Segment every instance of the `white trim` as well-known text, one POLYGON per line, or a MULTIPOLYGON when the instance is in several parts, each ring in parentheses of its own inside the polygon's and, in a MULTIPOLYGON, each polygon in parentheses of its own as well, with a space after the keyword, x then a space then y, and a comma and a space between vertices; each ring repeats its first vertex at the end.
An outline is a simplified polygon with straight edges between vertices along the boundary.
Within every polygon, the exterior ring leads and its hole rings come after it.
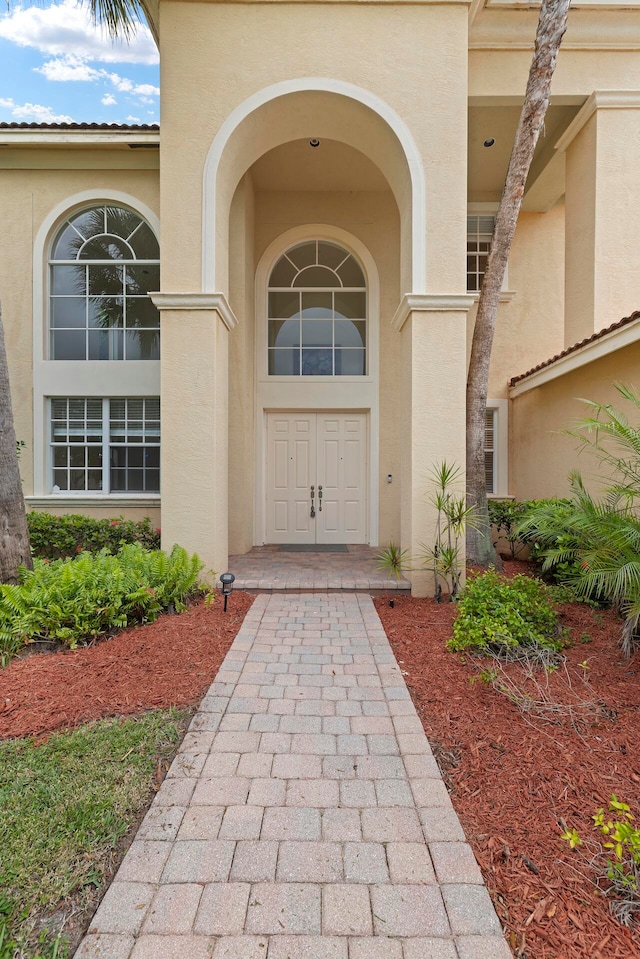
POLYGON ((402 298, 391 321, 392 328, 401 331, 411 312, 454 312, 461 311, 468 312, 475 302, 474 296, 470 294, 441 294, 421 295, 405 294, 402 298))
MULTIPOLYGON (((387 103, 368 90, 347 82, 331 78, 305 77, 276 83, 253 94, 232 111, 222 124, 209 149, 203 172, 202 261, 202 290, 211 293, 218 285, 216 274, 216 194, 218 170, 226 147, 234 131, 257 109, 271 101, 293 93, 308 91, 321 91, 333 93, 355 100, 372 110, 386 123, 396 136, 405 154, 412 187, 411 207, 412 213, 412 292, 421 293, 426 292, 426 240, 427 234, 425 177, 421 155, 407 124, 387 103)), ((238 181, 245 171, 238 169, 238 181)))
POLYGON ((540 370, 530 374, 510 388, 509 397, 513 399, 542 385, 581 368, 618 350, 640 341, 640 319, 593 341, 557 360, 540 370))
POLYGON ((149 296, 156 307, 161 311, 176 310, 213 310, 217 311, 228 330, 234 329, 239 322, 226 297, 223 293, 178 293, 150 292, 149 296))
POLYGON ((491 496, 498 498, 504 498, 508 496, 509 481, 508 458, 509 434, 508 426, 509 400, 488 398, 485 408, 495 410, 494 443, 494 476, 496 488, 491 496))
POLYGON ((117 508, 137 508, 142 507, 159 508, 161 504, 161 495, 142 494, 138 497, 130 494, 124 496, 120 494, 106 494, 93 496, 85 494, 72 495, 66 492, 42 496, 25 496, 25 503, 30 507, 36 509, 44 509, 52 507, 102 507, 106 509, 117 508))
MULTIPOLYGON (((511 302, 516 295, 516 291, 508 290, 502 290, 499 297, 499 302, 511 302)), ((480 292, 476 292, 469 294, 473 297, 474 303, 479 302, 480 296, 480 292)))
POLYGON ((556 150, 564 152, 597 110, 602 109, 640 109, 640 91, 628 91, 595 91, 591 94, 555 145, 556 150))
POLYGON ((344 230, 327 224, 307 224, 289 230, 278 237, 267 247, 256 268, 255 307, 256 325, 254 379, 255 403, 255 464, 254 545, 264 545, 266 534, 266 413, 275 411, 344 412, 354 411, 368 413, 368 452, 369 476, 368 543, 373 546, 378 545, 379 529, 379 368, 380 283, 376 263, 366 246, 356 237, 344 230), (297 243, 314 238, 336 242, 354 254, 364 269, 367 282, 368 306, 368 375, 361 377, 268 377, 266 340, 267 334, 266 302, 267 284, 271 270, 282 253, 297 243))
MULTIPOLYGON (((34 494, 38 495, 48 488, 47 469, 49 444, 45 434, 47 428, 46 397, 80 395, 106 396, 113 395, 113 389, 97 391, 91 374, 100 370, 100 378, 108 372, 108 378, 116 384, 116 395, 150 395, 140 384, 136 361, 79 361, 71 367, 64 361, 51 361, 47 360, 48 324, 48 247, 57 228, 63 220, 77 210, 93 203, 108 203, 121 204, 133 210, 145 219, 158 239, 160 235, 160 220, 152 209, 132 195, 114 189, 91 189, 72 194, 55 205, 44 218, 35 236, 33 250, 33 410, 33 458, 34 494), (78 387, 85 384, 90 388, 79 392, 78 387), (72 368, 74 383, 70 383, 72 368)), ((147 361, 150 377, 156 376, 159 391, 159 361, 147 361)))
POLYGON ((38 130, 28 129, 0 129, 0 144, 7 145, 17 148, 24 146, 48 146, 53 144, 76 145, 84 147, 102 144, 112 144, 116 143, 126 146, 130 144, 159 145, 160 139, 160 130, 150 131, 112 130, 74 130, 42 129, 38 130))

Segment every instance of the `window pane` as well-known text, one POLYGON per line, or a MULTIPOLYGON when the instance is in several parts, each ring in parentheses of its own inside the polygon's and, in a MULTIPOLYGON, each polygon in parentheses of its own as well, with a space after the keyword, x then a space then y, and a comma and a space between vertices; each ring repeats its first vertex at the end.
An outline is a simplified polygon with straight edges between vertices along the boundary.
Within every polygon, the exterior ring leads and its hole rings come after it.
POLYGON ((123 269, 120 264, 114 263, 113 264, 93 265, 88 265, 89 289, 89 293, 95 295, 103 295, 107 294, 118 295, 123 295, 123 269))
POLYGON ((160 325, 160 316, 159 312, 149 297, 145 296, 131 298, 127 296, 126 303, 126 326, 129 328, 136 327, 159 329, 160 325))
POLYGON ((81 295, 85 293, 86 289, 86 268, 84 265, 78 266, 68 265, 70 266, 51 266, 51 293, 54 295, 81 295))
POLYGON ((110 478, 111 490, 117 492, 126 490, 126 471, 123 469, 117 469, 111 468, 110 478))
POLYGON ((122 331, 118 330, 107 330, 103 331, 93 330, 89 330, 89 344, 88 359, 93 360, 121 360, 123 357, 122 353, 123 347, 122 331))
POLYGON ((85 464, 85 447, 81 446, 73 446, 69 448, 69 461, 71 467, 84 468, 85 464))
POLYGON ((327 266, 334 271, 349 255, 345 249, 327 242, 320 241, 318 244, 318 262, 322 265, 327 266))
POLYGON ((84 331, 63 331, 57 330, 52 332, 51 357, 54 360, 82 360, 86 359, 86 339, 84 331))
POLYGON ((334 294, 335 304, 335 314, 336 318, 341 317, 347 318, 366 319, 366 293, 349 293, 337 292, 334 294))
POLYGON ((70 218, 70 222, 78 233, 82 235, 85 239, 105 231, 104 207, 98 207, 83 211, 70 218))
POLYGON ((53 484, 58 486, 62 490, 68 490, 68 477, 66 469, 54 469, 53 474, 53 484))
POLYGON ((123 301, 122 297, 98 296, 94 296, 89 299, 88 314, 88 320, 89 326, 98 329, 102 329, 119 328, 123 326, 123 301))
POLYGON ((145 467, 148 469, 158 469, 160 465, 160 448, 150 446, 144 448, 144 457, 145 467))
POLYGON ((328 292, 326 293, 318 292, 302 293, 302 318, 324 318, 331 319, 333 315, 332 293, 328 292))
POLYGON ((303 375, 333 375, 333 351, 330 349, 303 349, 302 354, 302 371, 303 375))
POLYGON ((354 347, 363 348, 366 344, 366 323, 363 321, 356 321, 336 320, 334 329, 335 343, 335 347, 354 347))
POLYGON ((159 330, 139 330, 125 333, 125 346, 126 352, 124 357, 128 360, 158 360, 160 355, 159 342, 160 335, 159 330))
POLYGON ((290 286, 297 271, 290 261, 288 260, 286 256, 282 256, 272 270, 269 281, 269 286, 274 287, 286 287, 290 286))
POLYGON ((269 349, 268 354, 268 371, 270 375, 299 375, 300 351, 297 349, 269 349))
POLYGON ((60 234, 54 245, 51 259, 62 260, 76 259, 79 248, 84 242, 84 238, 71 225, 67 225, 60 234))
POLYGON ((268 317, 285 319, 300 316, 300 298, 298 293, 278 293, 270 292, 268 298, 268 317))
POLYGON ((77 491, 81 491, 86 489, 85 474, 85 470, 69 470, 69 489, 77 491))
POLYGON ((102 470, 87 470, 87 489, 93 491, 98 491, 102 490, 102 470))
POLYGON ((336 351, 336 375, 352 376, 358 376, 365 375, 366 371, 365 366, 365 351, 360 349, 341 349, 336 351))
POLYGON ((159 259, 159 247, 157 239, 149 226, 143 221, 135 232, 130 236, 128 241, 134 252, 136 259, 159 259))
POLYGON ((140 216, 132 211, 122 207, 112 206, 106 207, 106 232, 122 238, 127 239, 132 235, 141 222, 140 216))
POLYGON ((303 347, 331 347, 333 344, 333 323, 330 321, 312 320, 302 322, 302 343, 303 347))
POLYGON ((144 481, 143 483, 144 475, 142 469, 127 469, 127 490, 132 491, 139 492, 144 490, 144 481))
POLYGON ((350 256, 339 269, 338 273, 342 281, 342 285, 346 287, 363 287, 366 285, 363 273, 361 268, 354 258, 350 256))
POLYGON ((494 455, 493 451, 485 451, 485 474, 487 489, 487 493, 491 493, 495 492, 494 485, 494 455))
POLYGON ((89 446, 87 450, 87 463, 89 467, 96 468, 100 468, 102 464, 102 448, 95 446, 89 446))
POLYGON ((287 255, 299 270, 316 263, 316 241, 311 241, 299 245, 291 250, 287 251, 287 255))
POLYGON ((104 235, 95 237, 87 241, 80 250, 78 258, 82 260, 107 260, 132 259, 132 251, 124 240, 112 235, 104 235))
POLYGON ((126 285, 127 293, 131 295, 138 295, 159 290, 160 284, 160 265, 146 264, 144 265, 128 265, 125 269, 126 285))
POLYGON ((337 280, 336 275, 333 271, 321 266, 311 266, 302 270, 296 278, 293 285, 296 287, 334 287, 340 283, 337 280))
POLYGON ((158 469, 153 468, 145 470, 145 492, 160 492, 160 475, 158 469))
POLYGON ((51 326, 54 328, 80 328, 84 329, 86 325, 86 299, 79 297, 51 297, 51 326))
POLYGON ((128 454, 128 461, 127 465, 131 468, 133 467, 138 468, 143 468, 144 452, 142 447, 136 447, 134 448, 129 448, 127 452, 128 454))
POLYGON ((270 320, 268 323, 268 343, 269 347, 292 347, 299 346, 301 338, 300 320, 270 320))

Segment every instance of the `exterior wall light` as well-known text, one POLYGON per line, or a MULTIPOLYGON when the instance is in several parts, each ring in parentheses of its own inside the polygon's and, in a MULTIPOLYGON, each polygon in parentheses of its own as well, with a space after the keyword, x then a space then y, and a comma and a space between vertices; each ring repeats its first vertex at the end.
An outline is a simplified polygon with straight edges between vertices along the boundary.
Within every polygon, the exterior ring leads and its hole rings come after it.
POLYGON ((233 590, 233 584, 235 580, 235 575, 230 572, 227 572, 220 575, 220 580, 222 588, 222 594, 224 597, 224 612, 227 612, 227 606, 228 598, 231 594, 233 590))

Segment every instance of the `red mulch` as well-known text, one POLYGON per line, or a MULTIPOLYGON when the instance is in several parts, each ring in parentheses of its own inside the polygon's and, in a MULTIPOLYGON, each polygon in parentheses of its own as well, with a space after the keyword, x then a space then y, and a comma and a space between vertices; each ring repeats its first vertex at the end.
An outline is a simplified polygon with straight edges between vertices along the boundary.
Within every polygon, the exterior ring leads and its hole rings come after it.
MULTIPOLYGON (((640 815, 640 653, 627 662, 619 652, 620 622, 614 614, 572 604, 562 608, 562 620, 575 644, 566 652, 573 688, 604 706, 576 732, 566 716, 553 724, 523 713, 488 684, 469 681, 478 672, 462 657, 444 650, 455 614, 455 606, 398 596, 392 609, 385 598, 375 602, 448 785, 457 811, 478 860, 515 956, 521 959, 640 959, 640 930, 629 931, 611 918, 607 900, 595 887, 586 864, 560 838, 562 819, 584 838, 596 837, 590 817, 598 807, 606 807, 612 792, 640 815), (587 660, 590 691, 583 686, 584 670, 578 664, 587 660)), ((560 670, 551 676, 551 687, 559 698, 571 698, 560 670)))
POLYGON ((35 736, 39 738, 55 730, 110 716, 132 714, 150 709, 192 705, 200 700, 213 680, 253 600, 247 593, 233 592, 226 615, 219 600, 208 606, 201 600, 179 615, 164 615, 153 623, 125 630, 88 648, 38 654, 15 660, 0 673, 0 738, 35 736))

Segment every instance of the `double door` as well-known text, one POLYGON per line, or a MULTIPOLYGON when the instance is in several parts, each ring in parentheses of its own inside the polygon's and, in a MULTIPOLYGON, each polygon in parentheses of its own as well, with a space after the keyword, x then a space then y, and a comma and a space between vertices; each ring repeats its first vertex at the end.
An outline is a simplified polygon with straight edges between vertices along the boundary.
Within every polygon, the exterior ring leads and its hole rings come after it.
POLYGON ((363 413, 306 412, 302 413, 267 413, 267 464, 266 541, 270 543, 314 544, 358 544, 367 542, 367 416, 363 413))

